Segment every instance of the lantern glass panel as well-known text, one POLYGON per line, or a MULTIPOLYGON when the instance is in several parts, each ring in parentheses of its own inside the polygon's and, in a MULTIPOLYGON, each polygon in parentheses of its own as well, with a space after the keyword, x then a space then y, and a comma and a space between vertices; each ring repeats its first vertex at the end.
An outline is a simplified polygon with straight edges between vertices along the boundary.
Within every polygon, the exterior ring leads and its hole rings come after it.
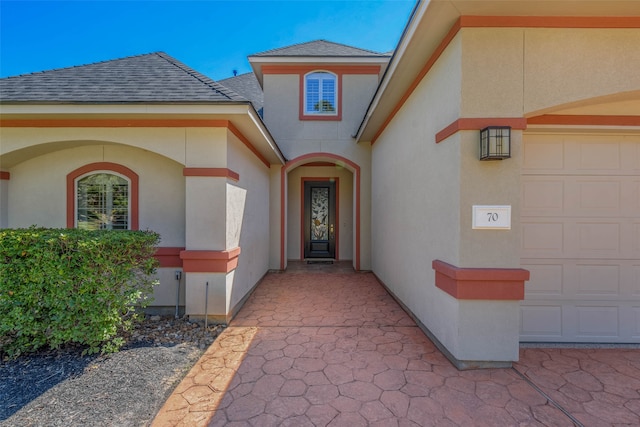
POLYGON ((480 160, 499 160, 510 157, 510 127, 488 127, 480 131, 480 160))

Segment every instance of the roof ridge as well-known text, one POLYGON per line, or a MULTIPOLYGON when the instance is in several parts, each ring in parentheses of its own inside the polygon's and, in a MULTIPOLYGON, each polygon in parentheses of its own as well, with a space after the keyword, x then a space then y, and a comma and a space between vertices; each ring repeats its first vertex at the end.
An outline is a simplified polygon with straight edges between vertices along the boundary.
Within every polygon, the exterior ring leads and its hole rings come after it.
POLYGON ((156 51, 142 54, 132 55, 124 57, 115 58, 87 63, 74 65, 65 67, 55 68, 32 72, 3 77, 0 79, 9 79, 22 77, 27 76, 38 75, 51 72, 64 71, 83 67, 96 65, 125 60, 147 56, 157 55, 165 52, 156 51))
POLYGON ((225 96, 230 100, 238 100, 238 98, 245 100, 247 99, 232 90, 201 73, 169 55, 164 52, 156 52, 157 55, 189 75, 207 86, 213 90, 225 96))
POLYGON ((376 56, 388 56, 384 53, 376 52, 372 50, 362 48, 341 43, 331 41, 324 39, 316 39, 309 41, 296 43, 289 45, 277 48, 271 49, 261 52, 250 55, 248 56, 252 57, 261 56, 266 56, 276 52, 311 44, 321 42, 343 47, 369 53, 376 56))

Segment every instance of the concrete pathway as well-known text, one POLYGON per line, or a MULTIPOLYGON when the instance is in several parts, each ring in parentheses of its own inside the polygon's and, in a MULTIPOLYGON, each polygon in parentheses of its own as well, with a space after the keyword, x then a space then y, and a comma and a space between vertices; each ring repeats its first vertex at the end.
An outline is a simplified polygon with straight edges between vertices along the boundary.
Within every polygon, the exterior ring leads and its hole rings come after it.
POLYGON ((599 426, 640 425, 640 350, 522 349, 520 362, 511 369, 459 371, 451 365, 370 273, 354 273, 344 266, 307 266, 295 263, 286 272, 267 275, 229 326, 217 339, 174 391, 156 417, 153 426, 451 426, 460 425, 489 426, 599 426))

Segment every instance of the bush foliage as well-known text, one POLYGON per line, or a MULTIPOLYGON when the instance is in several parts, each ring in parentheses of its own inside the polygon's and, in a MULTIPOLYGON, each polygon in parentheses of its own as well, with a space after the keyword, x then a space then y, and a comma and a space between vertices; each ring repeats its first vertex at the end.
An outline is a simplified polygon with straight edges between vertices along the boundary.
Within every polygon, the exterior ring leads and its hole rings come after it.
POLYGON ((136 308, 147 306, 153 287, 152 275, 158 264, 153 256, 160 235, 147 231, 91 231, 75 229, 31 228, 27 229, 0 229, 0 352, 12 357, 48 346, 54 349, 66 344, 79 344, 86 346, 85 353, 109 352, 117 351, 124 342, 118 333, 131 328, 136 308))

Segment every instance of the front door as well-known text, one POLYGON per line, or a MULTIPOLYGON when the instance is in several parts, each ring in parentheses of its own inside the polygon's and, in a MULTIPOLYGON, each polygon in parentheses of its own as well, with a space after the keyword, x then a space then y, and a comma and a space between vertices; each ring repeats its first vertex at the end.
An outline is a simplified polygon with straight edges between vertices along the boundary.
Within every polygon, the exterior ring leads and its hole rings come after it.
POLYGON ((316 258, 320 258, 335 259, 336 232, 336 190, 335 181, 304 181, 304 255, 305 259, 316 258))

